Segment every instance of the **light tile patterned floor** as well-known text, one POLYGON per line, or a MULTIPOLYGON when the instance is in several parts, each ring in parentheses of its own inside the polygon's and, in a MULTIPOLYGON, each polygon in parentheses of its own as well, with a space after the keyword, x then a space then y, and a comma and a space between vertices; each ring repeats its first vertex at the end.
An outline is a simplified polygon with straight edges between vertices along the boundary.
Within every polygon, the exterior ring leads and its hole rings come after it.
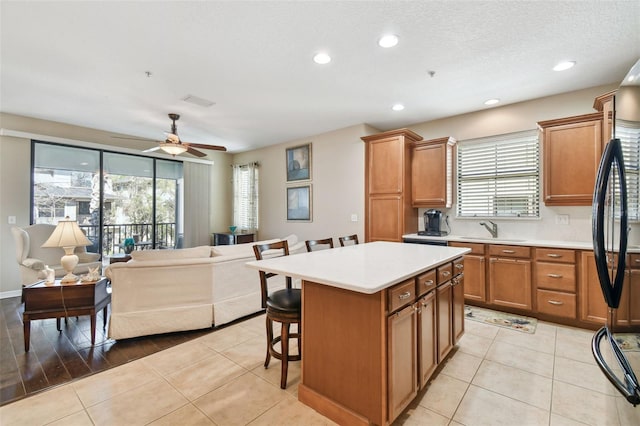
MULTIPOLYGON (((266 371, 262 366, 264 355, 264 316, 259 316, 181 345, 113 369, 61 386, 40 394, 0 407, 1 425, 137 425, 327 425, 333 423, 297 401, 297 386, 300 380, 300 363, 290 364, 288 389, 284 391, 279 388, 279 363, 275 359, 266 371)), ((441 368, 437 376, 400 417, 395 424, 414 425, 592 425, 599 426, 640 425, 640 407, 634 408, 618 395, 596 366, 590 351, 592 332, 539 322, 535 335, 523 333, 467 320, 465 334, 454 353, 441 368)), ((640 374, 640 352, 628 353, 636 372, 640 374)))

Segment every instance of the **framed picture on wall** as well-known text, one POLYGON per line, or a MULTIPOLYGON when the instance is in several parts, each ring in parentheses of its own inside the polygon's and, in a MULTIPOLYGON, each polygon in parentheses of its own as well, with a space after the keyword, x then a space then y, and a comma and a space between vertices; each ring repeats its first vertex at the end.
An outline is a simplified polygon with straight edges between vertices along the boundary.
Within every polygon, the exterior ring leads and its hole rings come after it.
POLYGON ((286 149, 286 152, 287 182, 310 180, 311 178, 311 143, 303 145, 289 148, 286 149))
POLYGON ((306 185, 302 186, 297 186, 287 187, 286 192, 287 221, 304 222, 311 222, 312 218, 312 190, 311 185, 306 185))

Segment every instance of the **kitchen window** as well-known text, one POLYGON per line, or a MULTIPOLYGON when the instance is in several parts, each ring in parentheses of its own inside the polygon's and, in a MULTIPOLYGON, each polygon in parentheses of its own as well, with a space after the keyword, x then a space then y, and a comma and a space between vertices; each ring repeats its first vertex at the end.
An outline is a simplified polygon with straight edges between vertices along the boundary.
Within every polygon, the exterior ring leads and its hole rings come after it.
POLYGON ((533 130, 523 132, 471 140, 461 141, 458 146, 457 157, 457 217, 481 217, 498 218, 509 217, 538 218, 540 213, 540 194, 539 190, 540 152, 537 132, 533 130))
POLYGON ((637 122, 631 122, 622 120, 618 120, 615 131, 616 137, 620 139, 623 153, 627 187, 627 195, 628 217, 628 221, 640 221, 640 129, 637 122))

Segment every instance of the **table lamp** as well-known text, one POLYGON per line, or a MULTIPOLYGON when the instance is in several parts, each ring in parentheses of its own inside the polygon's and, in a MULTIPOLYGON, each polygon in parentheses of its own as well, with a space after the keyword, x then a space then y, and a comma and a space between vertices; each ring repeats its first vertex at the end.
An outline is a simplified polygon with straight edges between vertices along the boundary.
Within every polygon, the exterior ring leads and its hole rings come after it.
POLYGON ((64 219, 59 221, 51 236, 47 240, 41 247, 46 248, 60 247, 64 249, 65 254, 61 259, 61 264, 63 268, 67 273, 60 281, 63 283, 77 282, 78 277, 73 274, 73 270, 79 262, 78 256, 74 252, 76 246, 87 246, 93 244, 86 236, 79 227, 76 221, 70 219, 68 216, 64 219))

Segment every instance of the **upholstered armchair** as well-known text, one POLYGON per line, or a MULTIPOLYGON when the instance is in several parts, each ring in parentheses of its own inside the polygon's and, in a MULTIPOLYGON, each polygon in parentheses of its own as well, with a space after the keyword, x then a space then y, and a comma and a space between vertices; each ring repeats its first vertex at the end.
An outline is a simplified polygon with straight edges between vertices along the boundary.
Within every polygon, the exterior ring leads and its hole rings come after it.
MULTIPOLYGON (((17 259, 20 269, 23 285, 32 283, 44 278, 45 264, 54 269, 56 278, 63 277, 66 273, 60 264, 61 257, 65 254, 63 248, 41 248, 42 244, 49 238, 56 226, 47 224, 37 224, 22 228, 16 227, 11 228, 16 244, 16 253, 17 259)), ((79 262, 74 270, 74 274, 86 274, 90 268, 94 268, 101 265, 99 253, 88 253, 83 245, 75 248, 75 254, 79 257, 79 262)))

